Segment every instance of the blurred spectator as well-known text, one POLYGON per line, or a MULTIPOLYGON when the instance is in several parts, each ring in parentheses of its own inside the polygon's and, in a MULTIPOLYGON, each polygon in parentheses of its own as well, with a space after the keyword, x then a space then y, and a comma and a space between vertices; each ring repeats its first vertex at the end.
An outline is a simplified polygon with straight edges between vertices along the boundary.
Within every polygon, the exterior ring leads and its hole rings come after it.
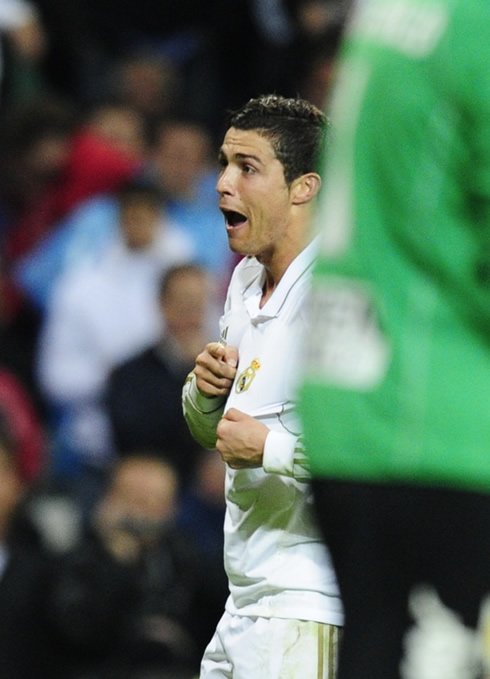
POLYGON ((57 676, 51 663, 52 659, 51 635, 46 626, 44 606, 49 574, 48 561, 39 549, 35 540, 31 542, 22 534, 22 539, 13 529, 15 514, 20 506, 25 489, 18 457, 18 450, 5 422, 1 419, 0 424, 0 629, 0 672, 5 679, 48 679, 53 676, 57 676))
POLYGON ((0 80, 1 86, 0 105, 25 99, 43 90, 45 86, 43 76, 43 61, 47 48, 47 35, 35 3, 25 0, 0 0, 0 80))
MULTIPOLYGON (((138 114, 128 107, 110 103, 100 105, 84 117, 82 123, 77 123, 67 107, 51 100, 41 101, 34 100, 20 108, 18 118, 14 109, 5 113, 6 127, 3 131, 5 155, 3 159, 3 195, 8 212, 7 223, 3 240, 8 289, 8 312, 12 318, 24 311, 25 298, 15 276, 15 270, 21 258, 30 256, 38 244, 44 253, 45 240, 60 220, 81 201, 93 195, 116 189, 140 167, 145 151, 145 140, 143 124, 138 114)), ((33 266, 35 275, 38 264, 34 261, 33 266)))
POLYGON ((169 214, 182 225, 189 234, 196 246, 197 260, 216 277, 217 282, 224 294, 232 268, 233 257, 230 252, 223 217, 218 208, 216 185, 218 174, 217 162, 213 152, 211 135, 205 126, 195 121, 183 119, 170 119, 163 122, 158 129, 147 171, 155 177, 167 197, 169 214))
POLYGON ((264 92, 276 92, 284 96, 293 96, 303 95, 302 84, 312 65, 325 38, 335 26, 344 22, 345 7, 349 0, 239 0, 231 3, 226 0, 214 0, 213 4, 215 8, 212 25, 218 87, 215 96, 220 103, 219 111, 238 108, 243 102, 264 92), (243 40, 243 35, 247 35, 247 50, 241 50, 236 48, 243 40))
MULTIPOLYGON (((220 141, 223 131, 216 125, 224 109, 237 107, 249 98, 265 91, 274 91, 286 95, 296 95, 298 69, 304 66, 296 50, 298 42, 317 34, 328 23, 342 20, 350 0, 216 0, 207 3, 196 0, 147 0, 143 3, 125 3, 123 12, 119 0, 34 0, 48 37, 48 46, 44 61, 44 77, 54 92, 83 103, 95 101, 112 89, 114 82, 118 80, 120 64, 139 52, 166 60, 178 74, 179 85, 174 113, 191 115, 208 126, 214 138, 220 141), (236 49, 245 34, 247 38, 247 50, 236 49)), ((146 82, 142 77, 139 87, 146 82)))
POLYGON ((39 480, 44 470, 47 458, 47 443, 42 421, 37 412, 36 407, 29 393, 14 373, 0 365, 0 412, 10 430, 17 453, 18 472, 23 482, 32 483, 39 480))
POLYGON ((50 96, 39 96, 26 101, 13 103, 1 109, 0 124, 0 194, 3 214, 2 225, 2 234, 3 240, 15 227, 15 221, 33 205, 38 205, 60 176, 68 160, 71 138, 76 126, 76 116, 72 106, 65 101, 50 96))
MULTIPOLYGON (((217 116, 221 121, 223 111, 237 108, 250 98, 262 92, 262 80, 259 75, 257 53, 262 43, 255 16, 252 8, 253 0, 236 0, 232 3, 227 0, 213 0, 213 15, 210 22, 210 36, 215 64, 217 85, 214 92, 217 108, 217 116), (240 48, 246 40, 246 49, 240 48)), ((213 131, 217 139, 221 141, 223 133, 221 126, 213 131)), ((260 68, 269 71, 268 66, 261 62, 260 68)))
MULTIPOLYGON (((165 211, 168 217, 180 225, 194 243, 195 259, 214 275, 220 292, 224 294, 234 260, 230 252, 222 215, 218 208, 216 188, 217 166, 213 153, 211 135, 205 126, 195 121, 171 118, 161 122, 156 129, 155 139, 141 173, 158 183, 166 201, 165 211)), ((84 201, 53 229, 51 234, 42 240, 32 252, 19 260, 14 272, 16 283, 36 306, 43 311, 48 301, 54 284, 61 273, 81 259, 100 251, 107 243, 110 235, 108 227, 114 220, 108 218, 108 213, 113 211, 112 199, 105 196, 99 196, 91 202, 84 201)))
POLYGON ((5 112, 3 138, 5 146, 3 189, 6 202, 16 210, 5 244, 8 261, 12 261, 31 250, 54 225, 82 200, 94 195, 116 189, 139 169, 145 156, 146 144, 143 122, 138 113, 126 105, 109 102, 97 105, 77 121, 69 108, 61 103, 50 100, 32 100, 29 104, 5 112))
POLYGON ((289 96, 303 96, 316 105, 322 107, 330 84, 332 62, 339 43, 339 33, 345 17, 345 3, 334 0, 250 0, 259 35, 257 51, 257 72, 254 78, 259 91, 278 91, 289 96))
POLYGON ((38 389, 33 367, 33 358, 36 348, 35 332, 32 328, 37 325, 37 316, 32 323, 26 317, 18 318, 13 322, 7 310, 7 305, 5 301, 5 279, 2 275, 2 259, 0 255, 0 365, 19 381, 31 400, 33 405, 40 418, 44 418, 44 401, 38 389))
POLYGON ((207 614, 206 604, 208 596, 203 569, 192 543, 182 528, 175 529, 178 481, 173 467, 166 462, 140 452, 117 461, 111 473, 108 485, 94 509, 90 528, 78 546, 60 559, 50 600, 50 616, 64 645, 65 675, 72 679, 132 679, 146 677, 170 677, 190 679, 197 671, 202 643, 200 627, 207 614))
POLYGON ((60 191, 62 200, 59 209, 63 215, 81 200, 97 193, 103 193, 117 188, 142 166, 146 159, 147 147, 147 138, 144 118, 138 109, 128 103, 108 100, 100 102, 90 108, 84 115, 82 121, 72 142, 71 156, 63 179, 65 185, 60 191))
POLYGON ((328 97, 333 80, 337 54, 343 31, 343 24, 333 24, 308 52, 304 67, 299 73, 298 90, 302 96, 320 108, 324 107, 328 97))
POLYGON ((158 339, 163 331, 158 299, 158 281, 163 271, 174 264, 191 260, 195 252, 191 243, 176 225, 166 218, 159 189, 147 181, 130 180, 110 202, 105 213, 110 222, 105 227, 115 235, 99 255, 70 270, 58 280, 41 333, 38 352, 40 386, 56 418, 52 421, 55 449, 53 474, 71 474, 80 491, 87 492, 96 485, 113 451, 109 427, 102 401, 108 375, 114 366, 158 339))
POLYGON ((195 121, 183 118, 166 119, 159 126, 151 156, 151 166, 163 189, 169 198, 170 203, 185 204, 194 202, 198 207, 202 205, 217 204, 217 195, 215 186, 217 175, 217 161, 214 155, 211 137, 205 126, 195 121))
POLYGON ((217 311, 212 309, 214 292, 209 276, 205 270, 194 265, 176 265, 163 274, 159 291, 160 309, 163 319, 163 334, 155 343, 116 367, 108 378, 106 396, 107 411, 111 422, 116 450, 123 454, 136 448, 143 448, 166 452, 178 471, 183 485, 187 484, 194 472, 197 459, 201 449, 190 434, 183 417, 181 402, 182 385, 193 366, 195 356, 206 342, 212 339, 210 318, 216 321, 217 311))
POLYGON ((225 465, 217 451, 201 450, 193 476, 182 497, 176 522, 194 541, 199 552, 201 567, 206 574, 211 604, 202 628, 207 627, 207 636, 204 641, 211 639, 217 622, 221 617, 229 593, 228 582, 224 567, 223 559, 224 539, 223 528, 225 513, 224 487, 225 483, 225 465))
POLYGON ((137 49, 126 54, 114 63, 108 87, 115 97, 119 99, 139 112, 145 122, 149 135, 152 136, 158 121, 167 116, 178 114, 181 94, 183 84, 180 71, 170 59, 161 54, 149 49, 137 49))
POLYGON ((329 92, 333 76, 333 69, 343 30, 347 5, 324 0, 287 0, 296 19, 297 33, 293 52, 296 63, 296 74, 294 82, 299 94, 321 108, 324 106, 329 92))
POLYGON ((117 188, 138 167, 144 148, 141 123, 137 115, 126 107, 106 106, 97 108, 79 124, 71 106, 49 97, 37 98, 3 109, 0 124, 0 236, 2 248, 2 338, 6 341, 10 357, 19 363, 23 379, 41 406, 33 376, 34 353, 41 320, 38 308, 33 304, 28 284, 43 290, 48 277, 33 252, 36 247, 50 249, 46 242, 58 219, 84 198, 96 193, 117 188), (18 276, 16 269, 24 263, 31 277, 25 284, 18 276))
MULTIPOLYGON (((104 46, 100 44, 96 29, 96 16, 87 0, 31 0, 35 5, 46 34, 47 42, 43 62, 43 74, 46 87, 57 95, 79 104, 83 107, 94 101, 93 96, 104 91, 102 83, 105 82, 107 63, 104 46)), ((105 0, 100 0, 99 4, 103 4, 105 0)))
POLYGON ((35 0, 49 36, 49 48, 46 61, 46 76, 56 92, 87 104, 97 100, 111 89, 118 78, 120 64, 138 52, 149 54, 167 61, 183 76, 183 88, 179 88, 179 111, 191 111, 205 116, 206 121, 212 121, 220 109, 215 107, 213 67, 210 63, 208 33, 214 17, 214 2, 204 3, 199 0, 149 0, 122 4, 116 0, 45 0, 35 0), (207 88, 203 91, 201 82, 207 82, 207 88))

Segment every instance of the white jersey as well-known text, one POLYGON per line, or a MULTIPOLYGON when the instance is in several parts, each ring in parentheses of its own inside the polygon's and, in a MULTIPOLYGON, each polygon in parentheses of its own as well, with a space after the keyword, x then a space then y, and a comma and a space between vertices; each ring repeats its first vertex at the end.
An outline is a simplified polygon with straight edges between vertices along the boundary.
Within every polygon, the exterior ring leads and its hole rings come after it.
POLYGON ((269 300, 260 308, 265 271, 255 258, 245 258, 236 267, 230 282, 224 313, 220 321, 221 336, 229 344, 238 348, 239 360, 235 382, 227 399, 205 398, 198 393, 194 378, 184 386, 184 411, 191 430, 202 445, 213 448, 216 441, 216 425, 223 412, 233 407, 258 419, 270 429, 265 445, 262 468, 234 470, 226 467, 225 565, 231 593, 226 606, 228 612, 239 615, 301 619, 339 625, 343 622, 342 609, 336 580, 329 556, 312 516, 312 497, 296 409, 296 374, 303 343, 307 316, 306 301, 316 249, 311 243, 290 265, 269 300))

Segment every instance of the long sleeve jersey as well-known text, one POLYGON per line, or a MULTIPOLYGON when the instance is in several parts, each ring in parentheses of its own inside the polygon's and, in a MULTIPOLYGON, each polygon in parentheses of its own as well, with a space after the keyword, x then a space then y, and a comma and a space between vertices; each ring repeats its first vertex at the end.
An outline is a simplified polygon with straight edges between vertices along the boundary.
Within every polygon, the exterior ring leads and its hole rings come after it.
POLYGON ((309 476, 296 409, 296 388, 298 367, 307 321, 306 301, 316 249, 312 242, 290 265, 270 299, 260 308, 265 273, 262 265, 254 258, 245 258, 237 266, 231 279, 223 316, 220 321, 221 336, 238 349, 239 358, 236 379, 227 398, 206 398, 199 394, 193 376, 186 383, 183 394, 184 413, 193 434, 206 447, 213 448, 216 442, 216 426, 223 412, 233 407, 263 422, 269 429, 261 468, 236 470, 226 467, 225 566, 231 588, 226 610, 240 615, 302 619, 341 625, 342 611, 335 575, 311 511, 312 500, 309 476))

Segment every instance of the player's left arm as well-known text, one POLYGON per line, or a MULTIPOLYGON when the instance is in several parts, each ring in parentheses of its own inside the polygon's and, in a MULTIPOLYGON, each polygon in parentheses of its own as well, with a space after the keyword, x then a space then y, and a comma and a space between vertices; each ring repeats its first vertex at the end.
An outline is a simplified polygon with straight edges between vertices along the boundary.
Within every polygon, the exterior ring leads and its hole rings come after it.
POLYGON ((286 431, 277 431, 270 429, 261 421, 235 408, 230 408, 222 417, 216 429, 217 437, 216 448, 225 462, 233 469, 255 468, 262 467, 266 472, 285 475, 301 480, 308 480, 309 476, 304 448, 300 437, 286 431))

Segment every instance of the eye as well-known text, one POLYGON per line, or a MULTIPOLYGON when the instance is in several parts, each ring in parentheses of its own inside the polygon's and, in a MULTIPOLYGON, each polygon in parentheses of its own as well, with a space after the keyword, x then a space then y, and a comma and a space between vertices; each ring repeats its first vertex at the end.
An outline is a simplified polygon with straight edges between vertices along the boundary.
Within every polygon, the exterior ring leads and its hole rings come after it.
POLYGON ((244 174, 251 175, 256 173, 256 169, 253 166, 248 164, 244 164, 242 167, 242 172, 243 170, 244 174))

